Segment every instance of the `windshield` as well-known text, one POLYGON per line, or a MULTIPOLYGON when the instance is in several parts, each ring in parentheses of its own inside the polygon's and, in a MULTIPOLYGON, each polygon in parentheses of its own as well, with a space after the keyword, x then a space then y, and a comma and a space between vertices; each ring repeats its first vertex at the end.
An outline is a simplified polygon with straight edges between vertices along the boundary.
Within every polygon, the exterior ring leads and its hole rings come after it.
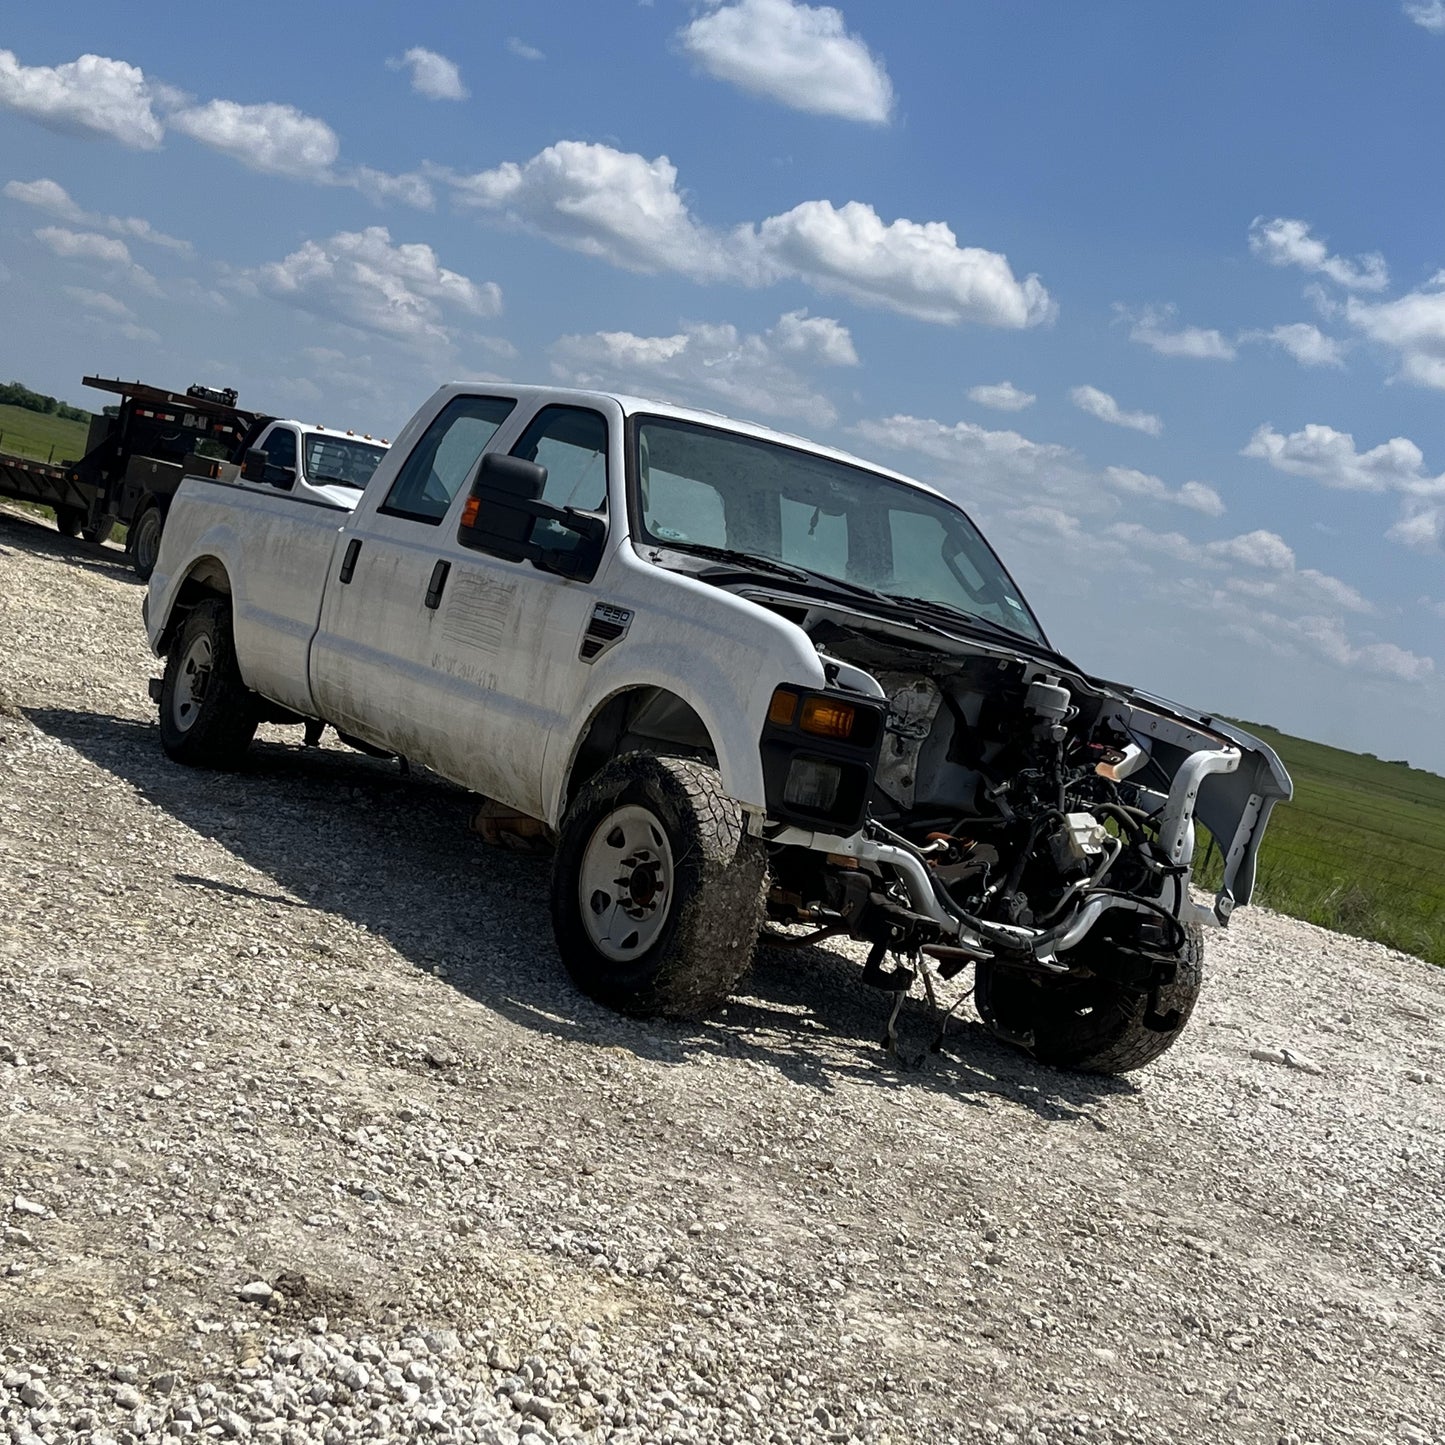
POLYGON ((1032 640, 1044 642, 1042 631, 992 550, 965 514, 945 500, 873 472, 776 443, 680 421, 643 417, 636 439, 641 525, 633 530, 650 542, 679 550, 720 548, 789 565, 899 599, 935 604, 1003 627, 1032 640))
POLYGON ((311 432, 305 436, 305 479, 314 484, 333 483, 361 489, 367 485, 387 449, 380 445, 345 436, 311 432))

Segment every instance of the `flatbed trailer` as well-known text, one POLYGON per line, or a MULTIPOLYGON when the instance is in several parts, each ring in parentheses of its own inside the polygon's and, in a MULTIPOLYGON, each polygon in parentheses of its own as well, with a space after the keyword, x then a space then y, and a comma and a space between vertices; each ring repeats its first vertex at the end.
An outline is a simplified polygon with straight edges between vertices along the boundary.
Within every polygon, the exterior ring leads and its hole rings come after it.
POLYGON ((93 415, 84 456, 62 467, 0 452, 0 495, 53 507, 60 532, 98 543, 106 541, 118 523, 128 527, 127 549, 136 571, 144 580, 152 570, 170 503, 183 477, 190 471, 211 468, 216 461, 239 461, 247 443, 272 418, 236 406, 236 392, 196 385, 177 393, 137 381, 85 376, 82 384, 121 398, 114 414, 93 415))

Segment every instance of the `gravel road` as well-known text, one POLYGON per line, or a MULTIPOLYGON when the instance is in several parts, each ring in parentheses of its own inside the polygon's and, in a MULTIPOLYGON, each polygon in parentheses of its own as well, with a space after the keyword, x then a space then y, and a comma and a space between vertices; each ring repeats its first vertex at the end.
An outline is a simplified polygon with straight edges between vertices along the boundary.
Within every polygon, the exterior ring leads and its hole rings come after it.
MULTIPOLYGON (((158 747, 136 585, 118 551, 63 542, 47 525, 0 511, 0 1424, 17 1445, 181 1439, 345 1442, 423 1436, 442 1441, 921 1441, 1429 1442, 1445 1440, 1445 970, 1255 909, 1210 940, 1206 991, 1190 1032, 1157 1066, 1119 1081, 1076 1077, 1037 1066, 988 1039, 964 1004, 941 1052, 909 1071, 879 1049, 886 1008, 841 949, 762 955, 738 998, 705 1025, 632 1023, 598 1010, 565 982, 546 921, 546 862, 484 847, 469 831, 466 795, 335 746, 303 751, 293 733, 265 729, 248 772, 229 778, 179 769, 158 747)), ((913 1001, 899 1023, 910 1049, 928 1042, 937 1018, 913 1001)))

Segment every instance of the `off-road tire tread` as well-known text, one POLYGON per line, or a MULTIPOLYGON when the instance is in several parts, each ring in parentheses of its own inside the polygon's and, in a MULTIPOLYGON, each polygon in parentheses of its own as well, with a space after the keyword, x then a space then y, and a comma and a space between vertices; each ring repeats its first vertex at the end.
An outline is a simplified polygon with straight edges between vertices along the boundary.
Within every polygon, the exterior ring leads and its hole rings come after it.
POLYGON ((80 530, 80 535, 85 541, 94 545, 103 545, 110 538, 114 531, 115 523, 113 519, 103 520, 100 526, 83 526, 80 530))
POLYGON ((84 519, 84 513, 75 508, 65 507, 56 507, 55 512, 55 520, 57 531, 66 538, 73 539, 79 536, 84 519))
POLYGON ((245 686, 236 660, 229 603, 219 597, 196 604, 184 621, 167 657, 158 712, 162 745, 170 758, 185 765, 220 770, 231 770, 240 765, 259 723, 258 699, 245 686), (210 629, 213 656, 212 673, 198 717, 189 729, 182 733, 172 726, 172 696, 176 677, 190 641, 201 627, 210 629))
POLYGON ((751 963, 763 917, 767 886, 767 856, 762 842, 747 835, 743 810, 726 792, 716 768, 691 759, 636 752, 616 757, 582 788, 563 820, 553 869, 552 906, 554 929, 564 965, 579 988, 599 1003, 632 1016, 702 1017, 721 1006, 751 963), (588 840, 601 816, 622 801, 646 801, 668 829, 674 857, 674 913, 660 938, 627 977, 620 976, 621 965, 600 955, 591 945, 580 917, 576 877, 588 840))
POLYGON ((1036 984, 1022 971, 980 963, 976 971, 975 1005, 985 1024, 1006 1038, 1034 1035, 1029 1051, 1042 1063, 1086 1073, 1119 1074, 1147 1066, 1168 1050, 1185 1029, 1201 991, 1203 979, 1204 931, 1197 925, 1186 926, 1184 946, 1174 960, 1176 968, 1174 981, 1158 989, 1157 1007, 1161 1016, 1177 1010, 1180 1018, 1171 1029, 1158 1030, 1145 1023, 1152 997, 1120 984, 1106 1012, 1074 1020, 1065 1015, 1053 1022, 1039 1006, 1047 1000, 1052 979, 1036 984))

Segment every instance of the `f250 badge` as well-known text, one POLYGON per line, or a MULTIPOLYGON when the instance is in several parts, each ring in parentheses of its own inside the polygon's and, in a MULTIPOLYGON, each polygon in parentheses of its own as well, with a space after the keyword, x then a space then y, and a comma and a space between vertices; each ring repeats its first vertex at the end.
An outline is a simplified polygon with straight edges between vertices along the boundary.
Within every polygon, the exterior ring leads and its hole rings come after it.
POLYGON ((580 660, 590 663, 618 642, 625 636, 634 615, 632 610, 605 603, 596 603, 584 632, 579 652, 580 660))

